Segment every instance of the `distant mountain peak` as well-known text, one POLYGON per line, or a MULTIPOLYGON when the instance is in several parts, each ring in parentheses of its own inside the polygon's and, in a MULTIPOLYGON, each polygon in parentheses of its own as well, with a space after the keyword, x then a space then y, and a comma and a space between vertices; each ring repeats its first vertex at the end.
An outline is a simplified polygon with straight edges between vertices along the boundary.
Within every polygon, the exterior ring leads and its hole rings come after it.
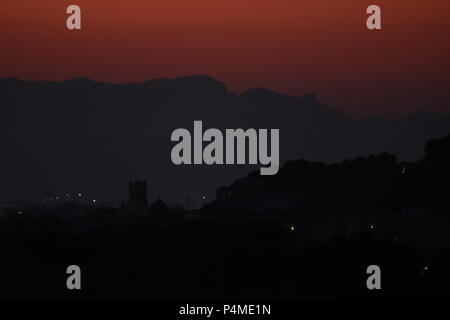
POLYGON ((93 83, 94 81, 89 78, 85 77, 78 77, 64 81, 62 81, 62 83, 75 84, 89 83, 93 83))
POLYGON ((302 103, 319 103, 319 101, 316 94, 308 94, 304 96, 302 96, 297 98, 298 101, 302 103))
POLYGON ((204 82, 223 83, 211 77, 206 75, 199 74, 197 75, 192 75, 184 76, 172 79, 172 80, 179 81, 189 81, 200 82, 204 82))
POLYGON ((247 90, 240 94, 240 97, 249 102, 258 104, 261 103, 265 104, 268 103, 291 103, 295 101, 293 97, 282 94, 268 89, 260 88, 253 88, 248 90, 247 90))
POLYGON ((243 92, 240 96, 243 97, 252 97, 256 96, 263 97, 261 96, 270 97, 289 97, 287 96, 282 94, 268 89, 262 88, 252 88, 243 92))
POLYGON ((211 77, 204 75, 193 75, 189 76, 185 76, 177 78, 171 79, 167 79, 168 83, 169 83, 185 90, 191 90, 196 91, 200 90, 205 93, 210 92, 226 92, 227 90, 226 86, 224 83, 217 80, 211 77))

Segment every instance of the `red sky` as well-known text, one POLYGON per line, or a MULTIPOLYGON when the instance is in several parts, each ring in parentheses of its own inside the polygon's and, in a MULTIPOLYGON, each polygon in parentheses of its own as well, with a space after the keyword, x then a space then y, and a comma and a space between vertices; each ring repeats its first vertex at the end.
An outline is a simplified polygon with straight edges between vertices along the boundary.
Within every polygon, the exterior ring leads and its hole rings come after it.
POLYGON ((108 82, 138 82, 160 77, 173 77, 195 74, 206 74, 226 83, 230 90, 238 92, 255 87, 263 87, 295 96, 316 92, 321 100, 357 117, 376 114, 396 116, 419 110, 450 113, 450 0, 344 0, 109 0, 1 0, 0 5, 0 78, 13 76, 29 80, 63 80, 80 76, 108 82), (382 9, 382 31, 370 31, 365 28, 366 9, 369 4, 378 4, 382 9), (66 7, 71 4, 80 5, 82 12, 82 31, 69 31, 66 27, 66 7))

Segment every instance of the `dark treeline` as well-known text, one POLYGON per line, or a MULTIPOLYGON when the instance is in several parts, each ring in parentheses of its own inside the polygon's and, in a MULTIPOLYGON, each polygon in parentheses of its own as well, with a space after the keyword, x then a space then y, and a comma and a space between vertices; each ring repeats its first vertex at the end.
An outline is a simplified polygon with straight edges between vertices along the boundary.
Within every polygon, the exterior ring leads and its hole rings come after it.
MULTIPOLYGON (((387 212, 399 210, 403 208, 418 208, 431 212, 448 210, 450 206, 450 190, 449 186, 450 176, 450 134, 443 138, 429 140, 425 147, 425 156, 417 162, 399 162, 393 154, 385 153, 363 157, 332 164, 303 160, 289 161, 282 167, 277 175, 271 176, 260 176, 258 171, 253 172, 240 181, 241 185, 245 180, 260 180, 263 184, 262 191, 268 194, 294 194, 294 197, 300 197, 302 204, 309 202, 315 203, 321 198, 343 203, 351 204, 366 208, 377 208, 387 212)), ((254 190, 243 190, 247 193, 249 199, 254 190)))

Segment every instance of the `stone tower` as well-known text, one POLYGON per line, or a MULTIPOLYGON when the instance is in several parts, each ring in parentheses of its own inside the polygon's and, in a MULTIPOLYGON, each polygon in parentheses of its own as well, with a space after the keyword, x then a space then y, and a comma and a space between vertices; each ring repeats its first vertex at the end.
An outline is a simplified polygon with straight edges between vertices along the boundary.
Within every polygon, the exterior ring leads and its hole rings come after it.
POLYGON ((148 207, 147 192, 147 183, 144 181, 130 181, 129 184, 129 191, 128 206, 133 208, 148 207))

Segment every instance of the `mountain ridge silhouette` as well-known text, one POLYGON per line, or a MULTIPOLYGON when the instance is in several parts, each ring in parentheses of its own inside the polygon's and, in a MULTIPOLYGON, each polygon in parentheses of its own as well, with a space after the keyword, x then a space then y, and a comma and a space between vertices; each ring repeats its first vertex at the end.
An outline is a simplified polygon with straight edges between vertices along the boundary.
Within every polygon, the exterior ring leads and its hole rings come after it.
POLYGON ((418 112, 396 119, 389 119, 383 116, 374 116, 362 119, 355 119, 321 101, 313 94, 297 97, 287 96, 268 89, 254 88, 238 94, 229 91, 224 83, 208 76, 195 75, 172 79, 160 78, 138 83, 111 83, 99 82, 83 77, 62 81, 27 81, 16 78, 0 78, 0 141, 3 156, 0 161, 0 170, 3 178, 0 184, 0 200, 37 199, 47 195, 72 191, 91 192, 101 198, 118 200, 125 197, 127 181, 131 179, 147 179, 151 197, 158 193, 165 200, 182 202, 188 195, 191 199, 212 198, 217 187, 228 183, 252 170, 255 166, 175 166, 170 162, 171 132, 180 127, 192 129, 193 120, 202 120, 205 128, 280 128, 280 155, 282 163, 303 158, 331 162, 375 153, 392 152, 401 160, 416 160, 423 155, 423 146, 428 139, 444 137, 450 130, 450 115, 418 112))

